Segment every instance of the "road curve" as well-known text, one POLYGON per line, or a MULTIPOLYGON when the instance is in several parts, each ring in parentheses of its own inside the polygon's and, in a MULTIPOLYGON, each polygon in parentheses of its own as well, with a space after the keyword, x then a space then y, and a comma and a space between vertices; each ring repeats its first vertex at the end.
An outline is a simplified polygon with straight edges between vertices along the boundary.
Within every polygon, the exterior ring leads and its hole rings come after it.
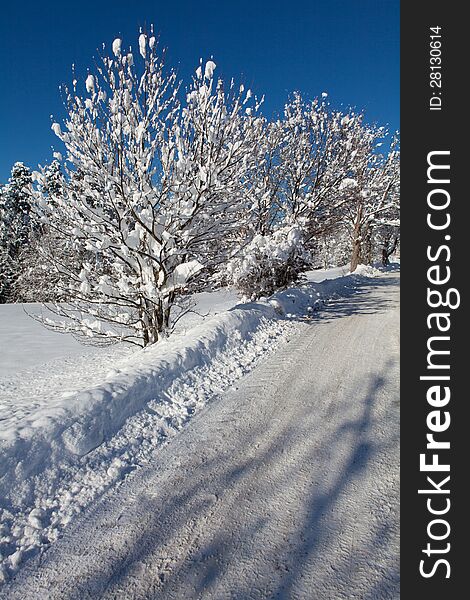
POLYGON ((155 463, 139 470, 68 527, 64 536, 43 555, 30 562, 0 593, 0 598, 61 600, 110 599, 214 600, 289 599, 322 600, 352 599, 375 600, 399 598, 398 530, 399 418, 398 382, 399 274, 390 273, 365 283, 352 298, 335 300, 317 318, 299 323, 298 334, 229 392, 203 409, 177 437, 155 454, 155 463))

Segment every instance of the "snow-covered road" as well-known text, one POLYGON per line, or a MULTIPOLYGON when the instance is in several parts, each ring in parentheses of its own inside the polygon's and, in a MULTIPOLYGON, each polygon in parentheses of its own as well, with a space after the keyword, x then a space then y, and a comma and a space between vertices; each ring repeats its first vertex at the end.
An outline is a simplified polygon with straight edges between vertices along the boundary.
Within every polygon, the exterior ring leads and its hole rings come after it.
POLYGON ((57 599, 115 598, 124 599, 304 599, 313 600, 360 599, 374 600, 398 598, 399 399, 398 388, 399 275, 390 272, 362 287, 359 294, 332 302, 318 317, 299 323, 297 335, 227 393, 204 408, 179 435, 155 454, 155 463, 136 471, 71 524, 62 537, 41 557, 34 558, 0 593, 0 598, 57 599))

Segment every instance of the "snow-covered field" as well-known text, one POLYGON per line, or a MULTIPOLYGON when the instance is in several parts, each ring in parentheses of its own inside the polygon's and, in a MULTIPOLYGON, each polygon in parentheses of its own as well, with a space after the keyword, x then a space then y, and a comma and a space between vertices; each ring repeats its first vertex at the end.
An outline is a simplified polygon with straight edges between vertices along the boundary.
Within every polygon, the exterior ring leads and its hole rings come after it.
POLYGON ((305 284, 281 292, 269 299, 240 305, 236 294, 225 290, 198 295, 196 312, 188 315, 171 338, 142 351, 120 346, 104 349, 80 346, 73 338, 45 330, 24 313, 21 306, 0 306, 1 371, 0 378, 0 538, 1 577, 6 578, 18 569, 25 559, 53 542, 68 523, 112 485, 118 485, 129 471, 148 462, 156 448, 173 436, 202 406, 231 386, 263 357, 285 342, 295 333, 297 320, 307 318, 330 297, 354 293, 364 276, 376 276, 377 270, 360 267, 359 274, 347 275, 347 268, 310 272, 305 284))

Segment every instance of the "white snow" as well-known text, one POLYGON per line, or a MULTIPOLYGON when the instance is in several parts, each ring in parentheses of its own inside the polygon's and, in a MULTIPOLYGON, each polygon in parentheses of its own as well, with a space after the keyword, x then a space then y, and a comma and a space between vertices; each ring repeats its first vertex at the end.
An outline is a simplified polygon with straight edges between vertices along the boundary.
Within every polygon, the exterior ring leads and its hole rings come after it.
POLYGON ((116 57, 118 57, 119 56, 121 52, 121 48, 122 40, 118 38, 117 38, 113 41, 112 48, 113 52, 116 57))
POLYGON ((146 54, 146 38, 145 34, 141 33, 139 37, 139 50, 141 55, 145 60, 146 54))
POLYGON ((239 304, 235 293, 225 290, 200 294, 195 299, 195 311, 183 317, 172 337, 144 350, 136 351, 122 345, 106 349, 84 348, 69 336, 50 332, 26 316, 19 305, 0 306, 0 331, 2 342, 0 389, 0 486, 0 554, 5 577, 15 572, 23 560, 53 542, 73 517, 139 465, 144 465, 155 449, 178 431, 196 411, 225 390, 295 331, 297 321, 306 318, 321 307, 329 297, 354 293, 362 278, 358 274, 344 275, 344 269, 309 272, 306 283, 285 290, 257 303, 239 304))
POLYGON ((95 82, 94 80, 94 76, 90 74, 87 76, 86 83, 86 90, 90 93, 94 91, 95 82))
POLYGON ((347 178, 343 179, 339 187, 340 191, 341 190, 349 188, 357 187, 357 181, 354 179, 350 178, 347 178))
POLYGON ((324 281, 327 279, 335 279, 339 277, 342 277, 350 273, 349 266, 342 266, 338 267, 334 267, 327 270, 323 269, 314 270, 307 273, 307 281, 312 282, 319 283, 324 281))
POLYGON ((357 275, 361 275, 367 277, 377 277, 383 274, 383 271, 373 266, 369 265, 359 264, 361 265, 358 265, 354 273, 357 275))
POLYGON ((42 325, 32 319, 24 310, 37 313, 41 310, 40 305, 5 304, 0 306, 0 336, 1 342, 0 381, 6 376, 18 376, 20 372, 58 359, 71 358, 91 352, 93 350, 80 344, 71 336, 66 334, 62 335, 45 329, 42 325))
POLYGON ((206 62, 205 69, 205 73, 204 75, 206 79, 211 79, 213 75, 216 65, 213 61, 210 60, 206 62))
POLYGON ((53 123, 51 127, 52 131, 54 132, 56 136, 60 137, 61 135, 61 129, 59 124, 57 123, 53 123))
POLYGON ((199 261, 195 260, 188 261, 190 262, 180 264, 175 268, 168 281, 165 287, 167 291, 171 290, 177 287, 183 287, 186 283, 188 279, 202 269, 203 265, 199 261))

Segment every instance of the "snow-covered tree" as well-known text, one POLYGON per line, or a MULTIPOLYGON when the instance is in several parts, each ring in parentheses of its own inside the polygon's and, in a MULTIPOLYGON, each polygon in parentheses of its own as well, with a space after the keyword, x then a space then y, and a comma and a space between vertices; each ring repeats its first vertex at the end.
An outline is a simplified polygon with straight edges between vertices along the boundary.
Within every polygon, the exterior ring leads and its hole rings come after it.
POLYGON ((383 266, 390 264, 390 257, 399 250, 400 238, 400 233, 399 220, 395 221, 387 221, 379 225, 377 229, 378 229, 376 236, 376 244, 379 248, 380 258, 383 266))
POLYGON ((285 134, 279 121, 270 122, 264 117, 260 122, 256 143, 252 150, 254 157, 253 167, 247 180, 246 193, 249 201, 250 211, 248 220, 249 224, 250 240, 256 235, 260 234, 264 236, 268 235, 281 225, 284 212, 283 208, 282 183, 282 173, 280 155, 280 148, 285 134))
POLYGON ((209 60, 204 68, 201 62, 186 95, 186 100, 179 119, 173 122, 162 149, 162 184, 169 212, 173 214, 171 226, 177 233, 175 237, 183 260, 195 259, 204 267, 193 281, 205 280, 236 251, 240 244, 240 239, 246 240, 246 231, 251 221, 250 198, 247 194, 257 157, 256 148, 263 136, 263 120, 257 116, 259 104, 250 90, 245 90, 243 85, 237 87, 233 80, 226 90, 222 81, 214 77, 215 62, 209 60))
POLYGON ((18 275, 18 257, 27 243, 32 231, 31 208, 32 186, 31 170, 20 162, 13 164, 10 178, 7 184, 0 188, 0 302, 4 303, 14 299, 14 284, 18 275))
POLYGON ((326 93, 311 102, 304 101, 299 93, 295 93, 290 102, 286 104, 282 124, 284 136, 280 149, 281 173, 283 204, 286 215, 286 221, 296 223, 304 232, 305 242, 314 246, 318 235, 330 230, 336 223, 339 218, 339 209, 343 200, 338 191, 342 181, 347 177, 353 167, 356 155, 352 146, 354 131, 361 127, 362 117, 353 112, 343 113, 332 109, 326 99, 326 93))
POLYGON ((141 33, 139 37, 139 56, 124 50, 120 38, 112 43, 113 57, 104 57, 96 72, 86 75, 84 93, 80 94, 78 81, 74 80, 73 89, 66 91, 68 115, 64 128, 54 122, 52 129, 65 145, 64 186, 59 195, 52 191, 43 196, 44 180, 38 177, 39 211, 44 225, 70 241, 77 261, 63 264, 59 257, 49 254, 50 265, 68 285, 63 291, 71 300, 69 304, 57 304, 50 308, 56 316, 44 322, 51 327, 89 337, 90 341, 107 343, 120 339, 144 346, 154 342, 171 327, 172 308, 178 313, 185 296, 228 252, 239 225, 238 217, 244 210, 243 179, 251 168, 251 150, 258 126, 255 101, 250 93, 231 85, 227 91, 214 74, 216 66, 212 60, 200 64, 185 99, 180 102, 175 72, 165 70, 155 37, 141 33))
POLYGON ((396 252, 399 246, 400 238, 400 164, 399 137, 397 133, 392 140, 390 150, 379 166, 373 180, 375 190, 378 196, 377 204, 380 209, 375 212, 374 217, 371 221, 370 226, 373 231, 375 254, 384 266, 388 265, 390 256, 396 252))
MULTIPOLYGON (((57 269, 51 269, 51 257, 55 264, 73 264, 76 258, 75 253, 71 251, 71 242, 53 228, 48 227, 46 223, 41 222, 42 212, 33 208, 32 213, 35 220, 35 224, 32 230, 27 244, 23 246, 18 256, 18 272, 14 287, 15 297, 18 301, 27 302, 46 302, 63 300, 67 297, 63 294, 66 286, 62 273, 57 269)), ((55 159, 51 164, 32 174, 33 180, 38 179, 42 202, 54 203, 53 197, 60 197, 64 186, 64 178, 59 161, 55 159)))
POLYGON ((349 265, 351 250, 351 246, 349 236, 347 230, 338 223, 335 228, 320 234, 316 237, 316 245, 311 249, 312 263, 312 267, 328 269, 332 267, 349 265))
POLYGON ((366 124, 361 113, 334 110, 323 95, 308 103, 296 92, 287 103, 282 117, 270 121, 259 114, 260 101, 232 80, 227 85, 215 75, 216 65, 212 59, 200 63, 187 89, 183 89, 174 72, 164 67, 164 56, 152 31, 140 33, 135 54, 116 38, 95 69, 78 78, 74 73, 73 85, 65 90, 67 116, 63 124, 53 123, 52 128, 65 147, 48 167, 36 172, 31 201, 31 175, 17 167, 17 188, 24 190, 25 203, 13 202, 14 186, 12 180, 1 191, 0 271, 5 290, 15 278, 17 299, 52 301, 49 316, 41 319, 47 326, 88 339, 92 343, 110 343, 121 339, 145 347, 167 333, 187 308, 191 293, 221 283, 233 283, 247 296, 255 298, 291 284, 309 266, 343 261, 346 233, 351 238, 353 271, 360 261, 370 261, 380 251, 384 263, 398 243, 398 141, 387 155, 378 150, 386 130, 366 124))
POLYGON ((247 297, 254 299, 264 295, 268 295, 296 279, 299 272, 305 265, 305 256, 300 229, 294 224, 285 225, 281 189, 281 166, 279 153, 284 134, 279 122, 270 122, 264 118, 258 120, 257 137, 251 151, 253 157, 252 166, 244 183, 243 195, 246 199, 247 213, 243 215, 238 232, 239 241, 227 265, 220 273, 222 282, 236 286, 247 297))
POLYGON ((12 286, 15 280, 16 272, 16 261, 13 259, 5 248, 1 245, 0 250, 0 303, 2 304, 11 301, 12 297, 12 286))
POLYGON ((354 167, 349 177, 342 181, 340 189, 344 201, 343 221, 349 232, 352 246, 351 259, 351 271, 354 271, 361 262, 370 263, 373 258, 372 254, 374 230, 377 225, 398 224, 397 217, 397 211, 399 203, 399 163, 398 138, 393 138, 389 152, 385 154, 379 151, 387 132, 383 129, 372 125, 364 125, 355 132, 352 142, 356 155, 354 167))
POLYGON ((373 144, 367 136, 362 116, 350 111, 346 113, 331 109, 324 96, 311 102, 304 101, 298 92, 285 106, 283 118, 264 126, 264 136, 256 146, 258 168, 253 172, 249 194, 253 205, 252 227, 247 229, 251 236, 230 264, 226 272, 231 275, 233 281, 245 294, 253 297, 271 292, 296 280, 299 274, 315 256, 321 255, 324 260, 326 239, 330 243, 335 232, 339 232, 344 239, 344 231, 341 227, 345 206, 350 204, 350 187, 357 184, 357 177, 368 163, 373 144), (363 132, 367 141, 360 143, 363 132), (295 248, 289 245, 295 238, 295 248))

